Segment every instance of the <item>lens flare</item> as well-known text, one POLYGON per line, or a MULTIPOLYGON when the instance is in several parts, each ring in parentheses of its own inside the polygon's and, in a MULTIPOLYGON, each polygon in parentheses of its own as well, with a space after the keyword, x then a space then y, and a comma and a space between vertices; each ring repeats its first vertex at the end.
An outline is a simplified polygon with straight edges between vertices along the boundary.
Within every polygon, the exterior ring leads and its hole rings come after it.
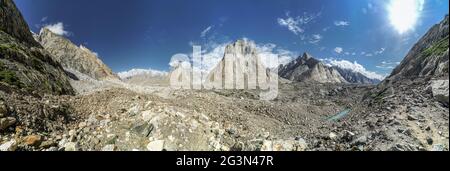
POLYGON ((412 29, 413 29, 416 24, 421 12, 422 12, 424 4, 424 0, 391 0, 387 7, 389 14, 389 18, 391 23, 396 30, 401 34, 402 34, 412 29))

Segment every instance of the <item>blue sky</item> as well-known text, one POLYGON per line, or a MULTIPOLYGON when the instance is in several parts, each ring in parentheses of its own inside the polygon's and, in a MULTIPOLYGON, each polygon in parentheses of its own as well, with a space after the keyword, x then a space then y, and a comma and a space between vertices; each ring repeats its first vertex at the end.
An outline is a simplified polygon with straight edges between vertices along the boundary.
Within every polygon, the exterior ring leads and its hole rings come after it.
POLYGON ((361 64, 364 70, 383 75, 389 74, 395 65, 402 60, 411 47, 431 26, 441 21, 448 12, 449 0, 400 0, 405 3, 417 3, 415 24, 407 23, 409 27, 405 32, 405 22, 410 21, 411 17, 403 20, 405 13, 392 13, 404 9, 395 9, 406 5, 392 5, 391 0, 234 0, 81 0, 65 1, 57 0, 14 0, 33 31, 38 32, 43 26, 52 26, 75 43, 84 45, 98 53, 102 60, 116 72, 125 71, 134 68, 150 68, 169 71, 170 58, 177 53, 191 53, 193 44, 198 44, 211 49, 216 45, 242 38, 248 38, 259 44, 274 44, 279 49, 290 52, 293 58, 305 52, 334 64, 343 64, 342 61, 348 61, 352 64, 361 64))

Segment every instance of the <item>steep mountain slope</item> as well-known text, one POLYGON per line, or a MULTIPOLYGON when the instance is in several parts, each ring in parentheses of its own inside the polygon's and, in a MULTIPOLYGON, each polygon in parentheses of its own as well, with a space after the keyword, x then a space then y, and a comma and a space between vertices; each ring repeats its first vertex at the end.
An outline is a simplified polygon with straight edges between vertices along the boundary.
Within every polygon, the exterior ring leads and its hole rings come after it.
POLYGON ((73 92, 66 75, 60 64, 53 60, 51 56, 34 40, 29 28, 25 21, 13 2, 10 0, 1 0, 0 4, 0 81, 1 89, 5 91, 16 90, 21 90, 28 93, 39 94, 72 94, 73 92))
POLYGON ((0 30, 8 34, 12 37, 16 38, 17 41, 25 45, 32 46, 39 46, 39 44, 33 39, 32 35, 29 30, 28 26, 23 18, 22 14, 20 13, 13 2, 14 1, 8 0, 0 0, 0 30))
POLYGON ((449 27, 448 14, 444 20, 440 23, 432 27, 414 46, 401 63, 392 73, 388 80, 400 80, 406 78, 414 78, 430 76, 434 78, 443 77, 448 77, 448 73, 449 65, 448 61, 449 59, 448 55, 449 47, 448 49, 449 41, 449 27))
POLYGON ((359 109, 354 112, 356 115, 352 117, 358 122, 354 126, 360 131, 367 130, 372 137, 366 143, 375 146, 380 150, 411 151, 426 150, 441 151, 448 150, 449 146, 449 107, 448 45, 448 22, 448 15, 444 20, 430 29, 413 47, 393 73, 375 88, 365 95, 364 99, 359 109))
POLYGON ((40 42, 45 49, 51 54, 52 54, 56 61, 60 63, 64 68, 68 68, 76 70, 93 78, 98 80, 109 79, 119 79, 112 71, 112 70, 101 61, 96 54, 91 51, 85 47, 81 45, 79 47, 74 44, 69 40, 61 36, 54 34, 49 29, 43 28, 38 36, 36 36, 38 42, 40 42))
POLYGON ((304 53, 303 56, 299 57, 295 60, 280 68, 279 73, 280 77, 282 77, 292 81, 307 82, 332 83, 347 83, 347 81, 342 77, 338 71, 331 67, 326 66, 325 64, 318 60, 313 58, 310 54, 304 53))

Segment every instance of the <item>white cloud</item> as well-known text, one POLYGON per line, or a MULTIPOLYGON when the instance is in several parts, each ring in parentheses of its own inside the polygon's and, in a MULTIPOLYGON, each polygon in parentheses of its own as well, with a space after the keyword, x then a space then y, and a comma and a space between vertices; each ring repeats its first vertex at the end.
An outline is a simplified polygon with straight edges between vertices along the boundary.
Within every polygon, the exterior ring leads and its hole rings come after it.
POLYGON ((329 59, 322 59, 322 61, 328 65, 339 67, 344 69, 348 69, 362 74, 367 77, 371 79, 375 79, 382 80, 387 77, 372 71, 368 71, 365 67, 355 61, 356 62, 352 62, 345 60, 339 60, 333 59, 327 58, 329 59))
POLYGON ((46 22, 48 19, 48 17, 46 16, 42 18, 41 21, 42 22, 46 22))
POLYGON ((350 52, 345 52, 344 54, 346 55, 350 55, 350 52))
POLYGON ((337 53, 340 54, 343 52, 343 48, 339 47, 337 47, 333 50, 337 53))
POLYGON ((256 48, 259 55, 263 64, 263 65, 269 68, 275 68, 279 66, 280 64, 284 65, 287 64, 293 60, 294 60, 295 56, 296 53, 279 47, 276 45, 272 43, 268 43, 266 44, 256 44, 256 48), (279 58, 278 59, 278 63, 274 63, 268 61, 270 58, 275 59, 279 58))
POLYGON ((304 13, 304 15, 303 16, 291 17, 289 14, 289 12, 286 13, 286 18, 278 18, 277 20, 279 25, 286 28, 296 35, 298 35, 305 32, 303 31, 305 31, 303 27, 307 24, 313 21, 322 14, 320 13, 314 14, 304 13))
POLYGON ((372 53, 368 53, 364 56, 371 57, 374 55, 372 53))
POLYGON ((52 32, 58 35, 65 36, 69 36, 70 34, 70 32, 66 31, 64 28, 64 24, 62 22, 58 22, 58 23, 46 25, 44 27, 48 29, 52 32))
POLYGON ((312 36, 309 41, 311 44, 316 44, 320 42, 323 38, 323 36, 319 34, 316 34, 312 35, 312 36))
POLYGON ((381 64, 376 66, 378 68, 386 70, 391 70, 395 68, 396 66, 400 64, 400 62, 394 62, 386 61, 382 61, 381 64))
POLYGON ((151 69, 132 69, 128 71, 119 72, 118 75, 121 79, 125 79, 134 76, 141 75, 158 76, 164 76, 168 75, 168 72, 164 71, 155 70, 150 68, 151 69))
POLYGON ((336 21, 334 22, 335 26, 340 26, 344 27, 345 26, 349 26, 350 24, 350 22, 346 21, 336 21))
POLYGON ((375 55, 378 55, 384 53, 386 49, 384 48, 379 49, 381 50, 375 51, 375 55))
POLYGON ((303 33, 304 31, 299 25, 299 21, 291 17, 289 17, 285 19, 281 18, 278 18, 278 23, 280 26, 287 27, 290 31, 296 35, 300 34, 298 33, 303 33))
POLYGON ((201 36, 199 37, 203 37, 202 38, 206 36, 209 31, 213 28, 213 26, 209 26, 201 32, 201 36))

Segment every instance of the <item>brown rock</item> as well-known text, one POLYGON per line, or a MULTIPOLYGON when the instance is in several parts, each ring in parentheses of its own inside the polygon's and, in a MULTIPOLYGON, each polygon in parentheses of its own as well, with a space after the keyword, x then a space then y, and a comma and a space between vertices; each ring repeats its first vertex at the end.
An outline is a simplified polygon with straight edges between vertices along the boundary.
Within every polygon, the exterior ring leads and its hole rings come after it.
POLYGON ((40 145, 42 141, 42 137, 38 135, 31 135, 24 138, 24 143, 29 146, 38 146, 40 145))

